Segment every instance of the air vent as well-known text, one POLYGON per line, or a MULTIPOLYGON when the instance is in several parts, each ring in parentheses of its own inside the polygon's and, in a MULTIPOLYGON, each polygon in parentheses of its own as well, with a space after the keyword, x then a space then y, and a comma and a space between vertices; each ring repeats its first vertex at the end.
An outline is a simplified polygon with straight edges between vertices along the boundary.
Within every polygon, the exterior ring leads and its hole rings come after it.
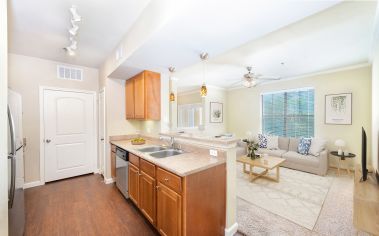
POLYGON ((57 68, 57 77, 60 79, 70 80, 79 81, 83 81, 83 70, 79 68, 67 66, 62 65, 58 65, 57 68))

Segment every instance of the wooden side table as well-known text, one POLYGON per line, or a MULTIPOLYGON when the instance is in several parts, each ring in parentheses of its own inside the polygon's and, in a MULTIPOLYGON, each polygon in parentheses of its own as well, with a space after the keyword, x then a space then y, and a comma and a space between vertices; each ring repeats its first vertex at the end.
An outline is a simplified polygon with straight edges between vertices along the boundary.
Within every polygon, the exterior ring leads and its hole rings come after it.
POLYGON ((346 158, 349 159, 351 159, 355 157, 356 155, 352 153, 347 154, 349 155, 343 155, 345 154, 340 155, 339 156, 338 151, 331 151, 330 154, 334 156, 338 157, 337 167, 338 173, 339 176, 340 174, 340 169, 344 169, 346 170, 349 175, 350 173, 350 171, 347 165, 346 164, 344 168, 341 165, 342 161, 346 160, 346 158))

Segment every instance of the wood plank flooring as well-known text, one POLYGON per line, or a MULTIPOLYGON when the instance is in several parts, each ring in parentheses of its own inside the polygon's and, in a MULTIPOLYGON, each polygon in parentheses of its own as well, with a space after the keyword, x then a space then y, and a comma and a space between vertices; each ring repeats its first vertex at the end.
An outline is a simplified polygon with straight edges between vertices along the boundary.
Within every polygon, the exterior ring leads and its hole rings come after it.
POLYGON ((128 200, 123 197, 114 184, 105 185, 100 175, 87 175, 49 183, 43 186, 27 189, 25 193, 26 213, 26 236, 32 236, 36 235, 41 236, 47 235, 51 236, 58 235, 128 235, 144 235, 142 236, 158 235, 157 231, 148 223, 136 207, 128 200))

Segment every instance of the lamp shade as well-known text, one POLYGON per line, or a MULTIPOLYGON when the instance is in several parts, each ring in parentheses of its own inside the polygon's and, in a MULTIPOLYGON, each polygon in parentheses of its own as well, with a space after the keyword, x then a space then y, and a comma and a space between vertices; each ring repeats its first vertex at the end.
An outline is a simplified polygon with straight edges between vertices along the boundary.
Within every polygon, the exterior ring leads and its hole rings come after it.
POLYGON ((346 145, 345 141, 341 139, 337 139, 335 142, 335 146, 340 147, 344 147, 346 145))

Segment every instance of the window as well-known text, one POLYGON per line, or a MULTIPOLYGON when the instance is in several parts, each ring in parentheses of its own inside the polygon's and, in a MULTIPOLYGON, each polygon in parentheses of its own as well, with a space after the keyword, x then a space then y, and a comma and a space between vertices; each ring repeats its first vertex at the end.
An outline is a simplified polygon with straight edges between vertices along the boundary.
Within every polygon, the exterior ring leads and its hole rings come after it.
POLYGON ((197 103, 193 104, 188 104, 178 105, 178 128, 197 128, 200 124, 201 126, 202 110, 202 104, 200 103, 197 103))
POLYGON ((265 134, 269 134, 288 137, 314 137, 314 88, 304 88, 302 89, 291 90, 262 94, 262 132, 265 134))

